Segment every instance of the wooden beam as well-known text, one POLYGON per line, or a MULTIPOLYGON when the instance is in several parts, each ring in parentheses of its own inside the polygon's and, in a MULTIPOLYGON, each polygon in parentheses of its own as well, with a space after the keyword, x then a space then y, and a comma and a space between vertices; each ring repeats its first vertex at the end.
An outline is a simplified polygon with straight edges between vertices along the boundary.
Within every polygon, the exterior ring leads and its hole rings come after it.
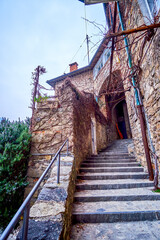
POLYGON ((155 24, 148 25, 140 27, 139 27, 132 29, 127 30, 115 33, 112 33, 107 36, 106 34, 105 38, 107 39, 113 37, 121 36, 126 35, 127 35, 143 31, 150 30, 155 28, 159 28, 160 27, 160 23, 155 24))

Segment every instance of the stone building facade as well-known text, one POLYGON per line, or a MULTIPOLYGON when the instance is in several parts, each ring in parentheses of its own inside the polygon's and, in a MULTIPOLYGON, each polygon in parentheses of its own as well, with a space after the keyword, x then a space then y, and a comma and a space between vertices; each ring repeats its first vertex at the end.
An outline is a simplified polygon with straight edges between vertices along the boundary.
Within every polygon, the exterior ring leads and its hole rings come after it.
MULTIPOLYGON (((113 24, 115 27, 115 32, 120 32, 127 29, 135 29, 145 24, 150 25, 158 22, 159 0, 154 1, 144 0, 124 0, 117 3, 117 10, 116 23, 114 23, 115 2, 110 2, 104 5, 107 22, 109 29, 89 65, 78 69, 78 64, 74 63, 70 64, 70 72, 56 78, 49 80, 48 84, 54 88, 55 92, 55 97, 37 103, 37 107, 33 117, 34 119, 34 126, 32 134, 32 144, 31 155, 28 166, 28 177, 29 185, 26 189, 25 194, 26 196, 50 162, 52 157, 67 138, 69 139, 69 149, 70 157, 66 156, 66 145, 61 155, 61 168, 60 185, 56 183, 57 166, 54 165, 41 187, 43 188, 36 202, 31 209, 30 218, 40 221, 52 221, 54 226, 60 226, 59 232, 63 239, 69 239, 69 231, 71 223, 72 207, 74 192, 75 181, 81 162, 88 156, 98 154, 96 153, 107 147, 113 140, 121 138, 132 138, 134 143, 134 153, 140 163, 148 171, 145 151, 138 108, 135 96, 135 92, 137 92, 142 110, 144 122, 144 132, 146 133, 152 167, 155 169, 155 155, 158 159, 158 167, 160 170, 160 68, 160 29, 156 28, 126 35, 127 45, 124 41, 124 36, 114 38, 114 51, 112 51, 113 41, 110 34, 113 34, 113 24), (153 2, 157 4, 155 11, 153 2), (113 55, 113 63, 111 60, 113 55)), ((37 191, 35 198, 39 195, 37 191)))
MULTIPOLYGON (((154 158, 152 153, 156 154, 159 160, 160 154, 160 32, 158 28, 127 35, 128 46, 128 50, 131 57, 133 69, 129 68, 128 57, 123 36, 115 38, 115 42, 112 69, 112 73, 110 70, 112 38, 107 38, 113 31, 114 2, 105 4, 105 11, 107 22, 109 29, 93 58, 88 66, 78 69, 78 63, 71 64, 71 72, 50 80, 48 82, 55 90, 56 99, 51 99, 38 104, 34 118, 35 122, 34 130, 32 136, 32 145, 31 158, 29 162, 28 179, 32 186, 50 160, 52 154, 56 152, 65 139, 69 137, 69 146, 70 152, 75 156, 74 171, 78 171, 78 167, 83 159, 88 156, 96 153, 107 146, 112 140, 120 138, 133 138, 134 142, 135 154, 140 163, 147 168, 146 159, 135 97, 135 88, 137 89, 141 100, 147 137, 153 169, 154 169, 154 158), (134 88, 132 81, 133 72, 136 85, 134 88)), ((158 2, 157 0, 156 11, 149 5, 151 1, 136 0, 132 1, 125 1, 120 1, 116 19, 115 32, 122 32, 122 22, 125 29, 134 29, 145 24, 149 25, 158 22, 158 2), (145 1, 148 5, 146 11, 145 1)))

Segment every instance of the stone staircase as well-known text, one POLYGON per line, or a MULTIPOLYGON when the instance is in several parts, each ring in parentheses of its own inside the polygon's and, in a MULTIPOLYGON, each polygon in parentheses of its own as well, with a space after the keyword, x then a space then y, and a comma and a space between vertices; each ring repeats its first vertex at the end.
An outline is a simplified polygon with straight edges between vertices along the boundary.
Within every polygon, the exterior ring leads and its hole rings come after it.
POLYGON ((143 167, 136 161, 135 157, 128 154, 128 145, 132 140, 117 140, 108 148, 97 156, 90 157, 82 163, 77 179, 75 196, 75 200, 73 208, 73 226, 71 232, 71 240, 109 239, 114 240, 122 239, 126 240, 135 239, 160 239, 160 193, 152 192, 153 186, 153 182, 148 180, 148 176, 144 171, 143 167))

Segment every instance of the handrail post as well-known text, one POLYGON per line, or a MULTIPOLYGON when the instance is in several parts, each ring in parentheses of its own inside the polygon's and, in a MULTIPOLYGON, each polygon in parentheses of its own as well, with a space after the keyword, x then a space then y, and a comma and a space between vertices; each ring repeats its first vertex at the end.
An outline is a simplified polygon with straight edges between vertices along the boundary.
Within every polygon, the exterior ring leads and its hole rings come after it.
POLYGON ((67 141, 67 157, 69 154, 69 138, 67 141))
POLYGON ((57 184, 61 183, 60 182, 60 152, 58 155, 57 169, 57 184))
POLYGON ((24 212, 23 226, 22 233, 22 240, 27 240, 28 230, 29 216, 29 212, 30 208, 29 204, 28 204, 25 209, 24 212))

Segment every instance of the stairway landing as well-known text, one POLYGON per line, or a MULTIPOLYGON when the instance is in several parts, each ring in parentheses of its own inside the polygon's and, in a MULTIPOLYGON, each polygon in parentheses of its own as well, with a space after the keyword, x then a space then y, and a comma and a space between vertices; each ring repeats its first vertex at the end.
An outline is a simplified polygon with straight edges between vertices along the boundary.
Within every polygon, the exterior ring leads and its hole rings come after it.
POLYGON ((160 194, 152 191, 154 183, 148 180, 148 176, 144 171, 144 170, 136 160, 134 156, 129 156, 127 147, 131 142, 131 140, 117 140, 104 151, 98 154, 98 156, 93 156, 83 162, 78 174, 77 179, 73 210, 73 223, 70 240, 92 240, 96 239, 123 240, 139 240, 148 239, 153 240, 160 239, 160 194))

